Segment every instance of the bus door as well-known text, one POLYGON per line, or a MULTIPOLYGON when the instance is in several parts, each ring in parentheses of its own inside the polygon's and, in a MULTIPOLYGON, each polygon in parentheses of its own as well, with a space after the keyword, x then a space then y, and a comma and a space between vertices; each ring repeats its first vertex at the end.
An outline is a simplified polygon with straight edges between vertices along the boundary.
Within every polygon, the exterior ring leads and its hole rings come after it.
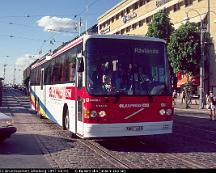
POLYGON ((83 129, 83 119, 82 104, 83 96, 82 92, 83 82, 83 69, 79 69, 80 63, 80 58, 78 58, 77 62, 76 79, 76 123, 77 121, 76 128, 76 133, 80 134, 78 135, 82 135, 84 134, 83 129))
MULTIPOLYGON (((44 106, 46 105, 46 89, 44 83, 44 68, 42 68, 40 74, 40 96, 42 97, 39 98, 44 106)), ((44 112, 40 112, 44 115, 45 111, 44 113, 45 110, 42 111, 44 112)), ((41 104, 40 107, 42 106, 41 104)))

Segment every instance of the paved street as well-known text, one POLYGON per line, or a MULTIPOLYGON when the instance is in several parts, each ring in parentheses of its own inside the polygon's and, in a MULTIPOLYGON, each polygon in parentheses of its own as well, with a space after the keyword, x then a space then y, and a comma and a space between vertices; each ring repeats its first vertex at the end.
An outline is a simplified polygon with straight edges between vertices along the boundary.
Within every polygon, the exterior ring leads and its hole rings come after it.
POLYGON ((174 130, 173 134, 167 135, 159 135, 134 138, 109 139, 103 140, 84 140, 71 138, 69 132, 62 130, 62 128, 48 120, 38 118, 29 108, 28 98, 22 95, 21 93, 13 90, 4 91, 3 106, 0 111, 14 117, 17 128, 17 133, 13 134, 10 139, 7 139, 4 143, 0 144, 0 168, 89 168, 216 168, 216 121, 209 121, 208 110, 198 110, 194 104, 191 109, 185 109, 178 103, 175 110, 176 114, 174 117, 174 130))

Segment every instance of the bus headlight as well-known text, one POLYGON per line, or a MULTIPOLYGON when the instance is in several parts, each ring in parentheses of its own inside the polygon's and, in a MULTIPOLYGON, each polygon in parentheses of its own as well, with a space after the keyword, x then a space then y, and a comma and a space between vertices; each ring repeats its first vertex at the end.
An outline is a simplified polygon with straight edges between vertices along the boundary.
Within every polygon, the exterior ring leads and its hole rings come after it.
POLYGON ((162 109, 159 111, 160 115, 165 115, 166 113, 167 112, 163 109, 162 109))
POLYGON ((167 109, 166 111, 166 115, 172 115, 172 109, 167 109))
POLYGON ((105 117, 106 116, 106 112, 104 111, 100 111, 99 114, 100 117, 105 117))
POLYGON ((97 112, 96 111, 92 111, 91 110, 90 115, 91 118, 95 118, 97 116, 97 112))

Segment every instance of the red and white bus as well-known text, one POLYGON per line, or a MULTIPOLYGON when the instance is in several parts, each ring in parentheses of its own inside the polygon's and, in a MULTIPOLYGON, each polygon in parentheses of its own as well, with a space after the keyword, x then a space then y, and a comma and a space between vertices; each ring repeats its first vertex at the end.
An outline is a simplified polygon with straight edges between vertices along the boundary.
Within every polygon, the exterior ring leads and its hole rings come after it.
POLYGON ((173 117, 172 96, 168 62, 166 53, 165 42, 160 39, 134 36, 112 35, 84 35, 72 41, 50 56, 41 59, 31 66, 30 85, 32 107, 41 115, 59 124, 65 129, 70 131, 75 135, 84 138, 111 137, 136 136, 172 133, 173 117))

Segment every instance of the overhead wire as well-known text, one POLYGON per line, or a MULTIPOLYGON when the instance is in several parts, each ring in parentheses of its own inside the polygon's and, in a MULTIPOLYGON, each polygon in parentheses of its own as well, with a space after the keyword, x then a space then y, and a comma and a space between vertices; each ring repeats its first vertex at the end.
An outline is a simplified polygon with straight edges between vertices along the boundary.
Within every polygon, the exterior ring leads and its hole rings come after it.
MULTIPOLYGON (((74 19, 78 17, 79 16, 80 16, 84 13, 86 12, 86 8, 79 13, 74 15, 74 19)), ((88 8, 94 5, 98 0, 94 0, 94 1, 88 4, 87 3, 88 8)), ((44 41, 40 47, 39 51, 42 50, 43 46, 44 47, 45 44, 44 41)), ((71 33, 69 34, 74 33, 79 33, 77 32, 71 32, 61 31, 64 33, 71 33)), ((62 32, 58 30, 58 31, 55 32, 62 32)), ((54 29, 53 31, 55 31, 54 29)))
MULTIPOLYGON (((53 33, 48 39, 44 40, 30 38, 21 36, 13 35, 6 35, 0 34, 0 35, 7 36, 11 38, 15 38, 28 40, 37 41, 42 41, 42 45, 40 46, 39 51, 41 51, 43 47, 44 47, 46 43, 54 44, 54 42, 59 42, 61 41, 57 41, 53 38, 55 37, 57 33, 53 33)), ((14 15, 4 16, 0 16, 0 18, 28 18, 44 16, 48 16, 50 15, 39 14, 35 15, 31 15, 27 14, 28 15, 22 15, 18 16, 14 15)), ((29 28, 36 28, 36 27, 24 24, 21 24, 13 22, 8 22, 0 21, 0 23, 4 23, 5 24, 21 26, 29 28)), ((74 19, 83 14, 87 12, 87 9, 85 8, 77 14, 69 14, 71 15, 75 18, 74 19)), ((91 7, 100 0, 94 0, 85 6, 88 8, 91 7)), ((50 31, 58 32, 71 33, 69 34, 78 33, 76 32, 71 32, 61 31, 51 30, 50 31)), ((62 16, 66 14, 60 14, 56 15, 55 13, 55 16, 62 16)))

